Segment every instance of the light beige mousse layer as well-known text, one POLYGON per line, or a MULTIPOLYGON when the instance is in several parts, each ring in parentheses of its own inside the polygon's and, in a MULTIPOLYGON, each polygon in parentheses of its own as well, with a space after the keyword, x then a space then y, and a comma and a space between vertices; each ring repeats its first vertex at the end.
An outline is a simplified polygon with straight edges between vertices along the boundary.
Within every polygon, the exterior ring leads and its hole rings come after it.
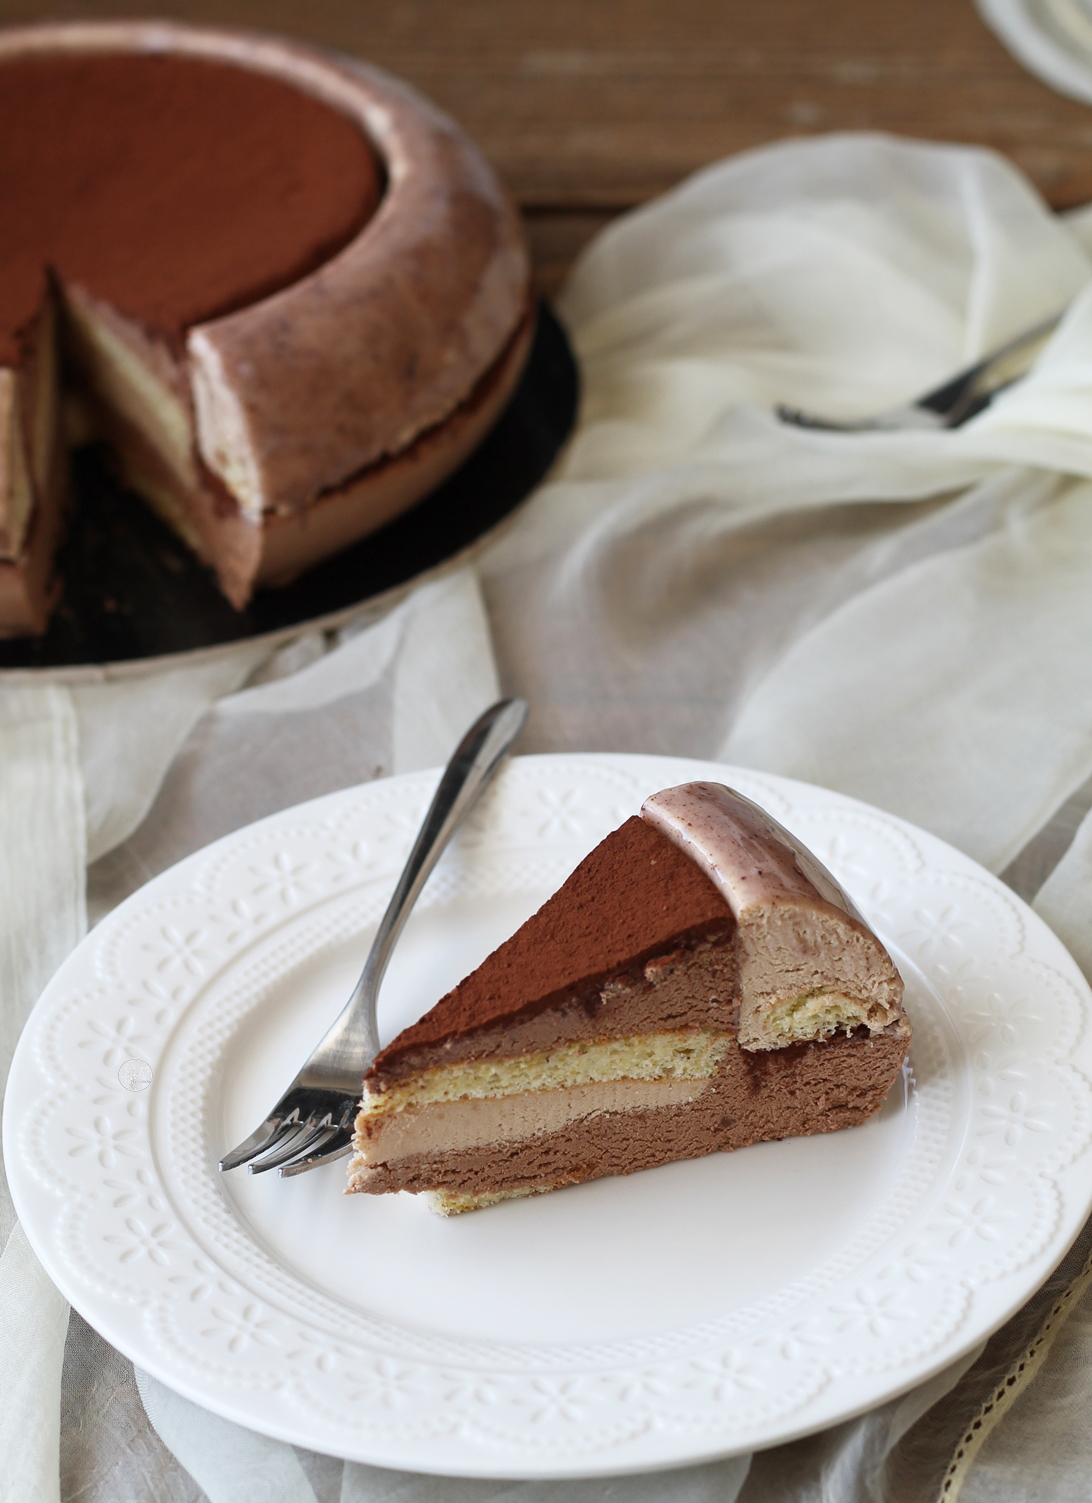
POLYGON ((366 1092, 355 1124, 354 1157, 349 1166, 349 1189, 366 1189, 369 1168, 412 1155, 516 1142, 543 1132, 558 1131, 580 1119, 598 1114, 679 1105, 694 1101, 715 1074, 732 1041, 728 1035, 688 1030, 573 1043, 512 1058, 437 1067, 384 1092, 366 1092))
POLYGON ((603 1114, 682 1106, 696 1100, 707 1086, 707 1079, 665 1079, 649 1080, 626 1079, 483 1098, 474 1098, 413 1108, 367 1121, 354 1139, 358 1152, 349 1170, 349 1189, 366 1189, 368 1168, 414 1155, 429 1155, 487 1146, 503 1146, 544 1133, 559 1132, 581 1119, 603 1114))

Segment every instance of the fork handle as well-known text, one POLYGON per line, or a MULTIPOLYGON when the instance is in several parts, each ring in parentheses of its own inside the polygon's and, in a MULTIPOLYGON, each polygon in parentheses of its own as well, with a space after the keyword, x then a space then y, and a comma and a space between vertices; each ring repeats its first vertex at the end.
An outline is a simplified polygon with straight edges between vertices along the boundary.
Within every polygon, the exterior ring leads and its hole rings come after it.
POLYGON ((439 857, 467 815, 523 727, 529 709, 522 699, 509 699, 494 704, 470 727, 447 765, 374 940, 361 976, 350 998, 299 1076, 297 1083, 345 1090, 348 1095, 359 1095, 363 1073, 379 1050, 376 1010, 379 989, 388 961, 405 921, 439 857), (314 1080, 308 1078, 311 1067, 317 1068, 314 1080))

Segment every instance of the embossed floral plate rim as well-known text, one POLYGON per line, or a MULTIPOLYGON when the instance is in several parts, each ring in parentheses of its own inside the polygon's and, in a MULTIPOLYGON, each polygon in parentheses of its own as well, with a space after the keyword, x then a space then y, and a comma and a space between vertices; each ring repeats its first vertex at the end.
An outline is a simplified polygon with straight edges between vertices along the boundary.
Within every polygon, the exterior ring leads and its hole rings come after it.
POLYGON ((299 1445, 380 1465, 453 1475, 564 1478, 684 1465, 780 1442, 837 1422, 921 1382, 969 1350, 1025 1301, 1066 1252, 1092 1205, 1092 1039, 1089 987, 1055 936, 999 881, 935 837, 841 795, 764 774, 675 758, 584 755, 517 758, 466 831, 458 871, 439 871, 426 904, 469 893, 480 904, 533 868, 555 881, 654 789, 699 776, 733 782, 803 837, 844 881, 906 968, 914 1009, 911 1147, 876 1213, 799 1279, 727 1313, 625 1340, 553 1344, 465 1339, 349 1308, 260 1246, 216 1178, 210 1126, 224 1048, 303 953, 343 940, 376 920, 437 775, 428 772, 362 785, 279 814, 228 837, 163 874, 106 919, 62 966, 34 1010, 13 1060, 4 1113, 5 1157, 15 1204, 34 1250, 64 1294, 103 1335, 150 1373, 216 1412, 299 1445), (281 902, 254 902, 259 887, 281 902))

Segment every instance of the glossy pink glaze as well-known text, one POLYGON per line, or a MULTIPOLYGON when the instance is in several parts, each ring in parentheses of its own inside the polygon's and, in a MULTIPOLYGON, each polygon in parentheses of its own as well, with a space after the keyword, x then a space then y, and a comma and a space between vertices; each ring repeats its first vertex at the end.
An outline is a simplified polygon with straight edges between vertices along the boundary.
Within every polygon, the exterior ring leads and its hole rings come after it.
POLYGON ((707 782, 694 782, 663 790, 645 800, 640 815, 694 860, 717 886, 737 917, 756 904, 796 902, 829 904, 863 923, 854 904, 829 872, 802 843, 755 803, 724 785, 707 782))

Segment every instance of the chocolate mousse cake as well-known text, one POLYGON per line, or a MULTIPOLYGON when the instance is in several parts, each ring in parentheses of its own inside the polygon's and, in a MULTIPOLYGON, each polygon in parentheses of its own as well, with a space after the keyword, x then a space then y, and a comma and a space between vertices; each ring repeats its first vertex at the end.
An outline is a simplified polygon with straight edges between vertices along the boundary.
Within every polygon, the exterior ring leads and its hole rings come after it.
POLYGON ((514 389, 530 342, 529 266, 518 218, 480 154, 453 123, 409 88, 372 68, 288 41, 161 22, 57 23, 0 33, 0 633, 42 630, 50 607, 53 552, 61 529, 66 439, 96 437, 110 443, 125 482, 145 497, 212 567, 232 604, 242 606, 256 585, 278 583, 381 526, 437 485, 481 441, 514 389))
POLYGON ((912 1031, 902 1005, 903 984, 887 952, 830 873, 787 831, 751 801, 720 784, 692 783, 658 793, 588 856, 553 897, 484 963, 378 1055, 366 1076, 349 1169, 349 1189, 371 1193, 426 1192, 434 1209, 449 1214, 608 1175, 621 1174, 773 1139, 838 1130, 864 1121, 881 1106, 905 1059, 912 1031))

